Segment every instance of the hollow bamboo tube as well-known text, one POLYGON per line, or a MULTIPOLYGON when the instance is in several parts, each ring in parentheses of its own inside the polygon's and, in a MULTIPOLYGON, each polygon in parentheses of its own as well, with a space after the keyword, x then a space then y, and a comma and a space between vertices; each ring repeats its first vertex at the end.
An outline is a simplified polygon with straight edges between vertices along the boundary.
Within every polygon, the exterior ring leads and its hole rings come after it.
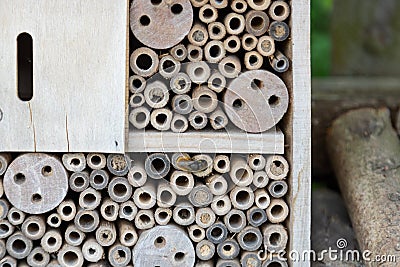
POLYGON ((62 162, 64 166, 68 171, 75 172, 80 172, 84 170, 86 166, 86 159, 84 154, 82 153, 69 153, 67 154, 63 154, 62 158, 62 162))
POLYGON ((149 184, 149 183, 137 189, 136 189, 133 195, 133 200, 136 205, 139 209, 150 209, 156 205, 157 201, 157 191, 154 184, 149 184))
POLYGON ((252 183, 255 187, 260 188, 265 188, 267 185, 269 181, 269 179, 265 171, 256 171, 253 176, 253 183, 252 183))
POLYGON ((224 42, 224 46, 227 52, 231 53, 235 53, 239 51, 241 47, 240 37, 239 39, 239 37, 235 35, 230 35, 232 36, 227 37, 224 42))
POLYGON ((233 183, 238 186, 247 186, 251 184, 253 180, 253 172, 250 168, 245 159, 239 156, 233 156, 231 159, 231 165, 230 176, 233 183))
POLYGON ((63 239, 61 235, 59 230, 52 229, 52 230, 47 231, 42 238, 40 243, 42 248, 47 252, 50 253, 54 253, 58 251, 61 247, 63 243, 63 239))
POLYGON ((151 112, 150 118, 150 122, 151 124, 156 130, 161 131, 168 131, 170 128, 173 115, 172 111, 168 108, 159 108, 161 109, 156 109, 151 112))
POLYGON ((132 70, 134 73, 143 77, 149 77, 156 73, 158 69, 159 63, 159 59, 157 54, 152 49, 145 47, 140 47, 142 48, 135 49, 135 51, 131 54, 130 61, 130 66, 132 70), (144 57, 149 61, 148 68, 144 68, 140 63, 139 59, 143 58, 144 57))
POLYGON ((205 207, 212 203, 213 197, 213 195, 209 188, 205 185, 199 183, 193 188, 188 197, 188 199, 193 206, 198 207, 205 207))
POLYGON ((250 10, 246 15, 246 21, 245 23, 247 32, 257 37, 264 35, 268 30, 270 25, 270 21, 268 16, 265 12, 257 10, 250 10))
POLYGON ((171 128, 172 132, 178 133, 182 133, 186 131, 188 129, 189 125, 188 119, 184 116, 180 114, 174 114, 171 123, 171 128))
POLYGON ((284 200, 280 199, 272 199, 270 204, 266 211, 268 219, 271 223, 280 223, 284 221, 285 221, 289 214, 289 209, 287 204, 286 204, 284 200))
POLYGON ((233 188, 231 192, 230 193, 230 197, 232 204, 233 207, 240 210, 246 210, 250 208, 253 204, 255 199, 253 191, 250 187, 240 187, 236 186, 238 187, 233 188))
POLYGON ((129 77, 129 89, 132 94, 139 93, 143 92, 146 86, 146 81, 142 76, 138 75, 133 75, 129 77))
POLYGON ((127 178, 129 183, 135 188, 142 186, 147 182, 147 174, 145 170, 144 157, 140 157, 135 160, 134 166, 132 166, 128 173, 128 174, 127 178))
POLYGON ((131 263, 132 255, 131 249, 118 243, 116 243, 109 249, 108 254, 108 259, 112 267, 122 267, 127 266, 130 261, 131 263))
POLYGON ((244 61, 245 67, 249 70, 257 70, 261 68, 263 64, 264 60, 261 54, 256 51, 250 51, 245 54, 244 61))
POLYGON ((118 203, 122 203, 130 199, 132 195, 132 191, 133 191, 132 187, 129 183, 127 178, 123 177, 114 177, 110 182, 108 186, 108 193, 111 199, 118 203))
POLYGON ((178 224, 183 226, 187 226, 192 224, 195 220, 195 212, 193 207, 190 203, 184 202, 185 203, 180 203, 174 208, 173 213, 173 220, 178 224))
POLYGON ((138 239, 138 235, 133 225, 129 222, 125 220, 122 220, 118 221, 119 241, 122 245, 127 247, 131 247, 135 245, 138 239))
POLYGON ((65 231, 64 238, 66 243, 72 246, 80 246, 84 240, 86 236, 85 233, 78 229, 74 224, 70 224, 65 231))
POLYGON ((214 157, 213 164, 214 170, 220 173, 226 173, 230 171, 230 160, 228 156, 224 155, 218 155, 214 157))
POLYGON ((212 112, 217 108, 218 104, 218 99, 216 93, 208 88, 207 86, 199 86, 194 89, 192 95, 192 99, 193 105, 196 110, 207 114, 212 112))
POLYGON ((172 102, 172 106, 173 110, 172 111, 177 113, 185 115, 190 113, 193 109, 193 104, 190 96, 186 94, 180 94, 182 95, 177 95, 173 97, 172 102))
POLYGON ((212 209, 208 207, 204 207, 206 208, 201 208, 197 209, 195 216, 195 220, 197 225, 203 228, 207 228, 214 224, 216 220, 216 216, 212 209))
POLYGON ((284 179, 288 175, 289 169, 289 165, 285 158, 282 156, 278 155, 274 155, 272 156, 268 156, 266 159, 266 165, 265 170, 269 178, 273 180, 280 180, 284 179))
POLYGON ((176 194, 169 184, 170 183, 162 183, 162 182, 158 184, 157 189, 157 203, 158 207, 167 208, 172 207, 175 203, 177 199, 177 195, 176 194))
POLYGON ((246 267, 261 267, 262 263, 262 262, 259 255, 255 252, 249 252, 245 251, 247 252, 242 252, 240 259, 241 266, 246 267))
POLYGON ((98 226, 100 221, 98 212, 95 210, 90 211, 88 210, 83 210, 83 209, 78 211, 74 219, 74 223, 77 228, 81 231, 86 233, 94 231, 98 226))
POLYGON ((271 57, 270 60, 270 64, 273 69, 277 72, 279 73, 283 73, 287 71, 290 67, 290 63, 288 58, 280 52, 279 51, 275 51, 274 55, 271 60, 271 57))
POLYGON ((223 216, 227 214, 231 209, 232 205, 230 199, 228 195, 224 195, 226 196, 215 196, 211 204, 211 207, 215 214, 219 216, 223 216))
POLYGON ((12 207, 9 211, 7 217, 8 221, 13 225, 19 225, 23 223, 25 219, 25 213, 21 211, 14 207, 12 207))
POLYGON ((222 59, 218 66, 218 68, 221 74, 225 77, 229 79, 232 79, 238 77, 242 69, 241 63, 238 57, 236 56, 231 55, 222 59))
POLYGON ((270 5, 271 4, 271 0, 247 0, 248 5, 253 9, 262 11, 267 9, 270 5))
POLYGON ((272 253, 277 253, 285 249, 287 245, 288 239, 288 234, 286 229, 282 225, 278 224, 267 224, 262 227, 263 236, 264 240, 264 246, 266 250, 272 253))
POLYGON ((204 55, 207 62, 212 63, 217 63, 219 62, 225 57, 226 53, 226 51, 223 42, 222 42, 218 40, 212 40, 205 45, 204 50, 204 55))
POLYGON ((239 244, 242 249, 246 251, 254 251, 258 250, 261 246, 263 241, 263 236, 260 230, 256 227, 250 226, 246 226, 242 231, 238 233, 237 238, 239 244))
POLYGON ((207 178, 206 180, 206 184, 209 188, 212 194, 215 196, 225 195, 227 193, 228 189, 228 185, 227 181, 223 176, 219 175, 214 175, 212 176, 207 178))
POLYGON ((187 57, 190 62, 199 62, 203 60, 203 50, 201 47, 197 46, 196 46, 189 44, 187 47, 188 52, 188 56, 187 57))
POLYGON ((268 33, 269 31, 269 36, 270 36, 276 41, 280 42, 284 41, 288 38, 290 34, 290 30, 289 26, 285 22, 279 21, 274 21, 269 26, 268 33))
POLYGON ((227 239, 222 243, 218 244, 217 249, 217 253, 220 258, 224 260, 232 260, 239 256, 240 250, 239 244, 233 239, 227 239))
POLYGON ((248 220, 249 224, 255 227, 258 227, 265 223, 267 220, 267 215, 264 209, 261 209, 257 207, 253 207, 246 212, 247 218, 247 222, 248 220))
POLYGON ((226 78, 218 71, 214 71, 211 75, 208 80, 208 84, 207 84, 210 89, 217 93, 221 93, 226 87, 226 78))
POLYGON ((117 219, 119 212, 120 207, 119 204, 114 201, 110 198, 105 198, 107 199, 104 199, 100 207, 100 213, 103 219, 107 220, 108 221, 113 221, 117 220, 117 219))
POLYGON ((80 193, 79 198, 79 206, 84 209, 89 210, 93 210, 97 208, 100 205, 101 201, 101 193, 98 191, 92 188, 89 188, 80 193))
POLYGON ((185 46, 181 44, 178 45, 174 47, 170 50, 170 53, 174 59, 180 62, 186 59, 187 57, 188 52, 185 46))
POLYGON ((128 172, 131 166, 132 162, 128 155, 126 153, 125 155, 121 154, 109 154, 107 157, 107 167, 108 169, 111 173, 112 174, 116 176, 125 176, 128 172))
POLYGON ((171 187, 175 192, 177 195, 182 196, 188 195, 190 193, 194 186, 194 179, 192 174, 187 172, 181 171, 174 171, 171 175, 170 179, 170 183, 171 187))
POLYGON ((205 26, 201 23, 197 23, 195 24, 194 24, 191 30, 188 35, 188 39, 190 43, 196 46, 204 46, 207 42, 209 37, 208 32, 205 26))
POLYGON ((167 79, 169 79, 175 76, 180 71, 181 67, 181 63, 173 58, 171 55, 166 55, 168 56, 165 56, 160 59, 159 68, 159 74, 163 77, 167 79))
POLYGON ((137 229, 144 230, 152 228, 155 224, 154 216, 154 212, 151 210, 139 210, 135 218, 134 223, 137 229))
POLYGON ((5 239, 7 238, 14 233, 15 227, 15 226, 11 224, 8 220, 1 220, 0 223, 0 230, 1 228, 0 235, 0 239, 5 239))
POLYGON ((118 215, 120 219, 125 219, 129 221, 133 221, 138 211, 138 209, 134 202, 129 200, 129 201, 122 203, 120 206, 118 215))
POLYGON ((145 98, 143 94, 141 93, 136 93, 132 95, 131 94, 129 101, 129 105, 131 108, 135 108, 140 107, 145 103, 145 98))
POLYGON ((154 215, 155 219, 155 222, 159 225, 167 225, 170 221, 172 217, 172 210, 169 208, 157 208, 154 215))
POLYGON ((86 158, 86 160, 88 167, 94 170, 100 170, 106 167, 106 157, 104 154, 100 153, 89 153, 86 158))
POLYGON ((7 216, 9 212, 10 207, 10 203, 5 199, 0 199, 0 220, 5 219, 7 216))
POLYGON ((266 190, 261 188, 259 189, 257 189, 254 193, 254 201, 257 207, 266 210, 271 202, 271 200, 266 190))
POLYGON ((226 35, 226 29, 223 23, 219 22, 213 22, 208 25, 208 31, 210 39, 215 40, 222 40, 226 35))
POLYGON ((180 95, 181 94, 185 94, 189 92, 191 88, 191 81, 189 77, 186 73, 180 72, 175 75, 175 76, 171 78, 170 83, 170 87, 173 92, 180 95))
POLYGON ((234 12, 242 14, 243 13, 247 10, 248 5, 246 1, 244 0, 233 0, 231 3, 231 7, 234 12))
POLYGON ((252 34, 247 33, 242 36, 242 46, 245 51, 251 51, 256 48, 258 41, 257 37, 256 37, 252 34))
POLYGON ((57 255, 58 262, 59 262, 61 266, 70 267, 76 267, 83 266, 84 260, 83 254, 82 253, 81 248, 72 246, 65 244, 61 249, 57 255))
POLYGON ((76 192, 81 192, 88 188, 89 184, 89 173, 85 171, 81 171, 83 172, 75 172, 70 176, 69 181, 69 186, 71 189, 72 190, 76 192))
POLYGON ((283 21, 287 19, 289 17, 290 13, 290 8, 288 4, 286 2, 282 1, 273 1, 269 8, 269 15, 271 18, 272 19, 276 21, 283 21))
POLYGON ((43 216, 38 216, 34 215, 26 218, 21 227, 21 230, 24 235, 31 240, 37 240, 41 238, 45 234, 46 228, 46 223, 43 216))
POLYGON ((224 22, 224 24, 226 28, 227 33, 233 35, 240 35, 244 30, 246 25, 244 16, 236 13, 230 13, 225 17, 224 22))
POLYGON ((193 242, 197 243, 205 239, 205 230, 201 227, 197 225, 194 224, 194 225, 189 226, 188 230, 188 234, 190 238, 193 242))
POLYGON ((110 246, 114 244, 117 238, 117 233, 115 225, 113 222, 105 221, 101 221, 95 233, 96 241, 102 246, 106 246, 106 247, 110 246))
POLYGON ((10 154, 6 153, 0 153, 0 176, 4 174, 5 173, 12 158, 10 154))
POLYGON ((246 218, 246 216, 243 211, 234 209, 231 209, 224 217, 224 222, 228 230, 233 233, 238 233, 243 230, 247 223, 246 218))
POLYGON ((207 115, 204 113, 199 111, 195 111, 190 114, 188 119, 191 126, 196 130, 200 130, 206 127, 208 121, 207 119, 207 115))
POLYGON ((142 106, 143 107, 139 107, 132 110, 129 115, 129 122, 137 129, 143 129, 147 127, 149 125, 150 121, 150 112, 149 108, 142 106))
POLYGON ((10 256, 16 259, 23 259, 27 257, 30 253, 33 247, 33 245, 32 240, 27 237, 21 232, 16 232, 7 239, 6 244, 6 248, 9 256, 10 256))
POLYGON ((107 187, 107 186, 109 182, 109 177, 108 173, 104 170, 93 170, 90 175, 89 178, 89 180, 90 186, 96 190, 102 190, 107 187))
POLYGON ((202 6, 199 11, 199 19, 204 23, 208 24, 213 22, 217 20, 218 16, 218 12, 217 9, 209 4, 205 4, 207 5, 202 6))
POLYGON ((53 213, 48 216, 46 221, 49 226, 53 228, 57 228, 60 227, 60 226, 62 222, 61 216, 57 213, 53 213))
POLYGON ((103 247, 98 243, 94 237, 89 237, 84 243, 82 247, 82 252, 83 256, 86 261, 95 263, 100 261, 103 257, 104 251, 103 247))
POLYGON ((27 258, 27 262, 28 266, 43 267, 47 266, 50 261, 50 255, 40 247, 35 247, 28 256, 27 258))

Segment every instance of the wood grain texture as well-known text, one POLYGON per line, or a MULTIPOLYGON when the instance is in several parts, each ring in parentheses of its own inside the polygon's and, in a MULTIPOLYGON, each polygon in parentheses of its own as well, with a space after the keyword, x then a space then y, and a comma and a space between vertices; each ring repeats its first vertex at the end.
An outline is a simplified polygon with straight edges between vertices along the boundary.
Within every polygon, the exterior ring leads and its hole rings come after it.
MULTIPOLYGON (((370 261, 366 261, 366 266, 377 266, 373 259, 380 255, 393 255, 397 260, 400 256, 399 246, 400 233, 400 217, 398 213, 400 205, 399 198, 400 184, 399 171, 400 160, 398 156, 400 152, 400 140, 392 126, 389 109, 383 108, 379 109, 363 108, 346 113, 335 120, 327 135, 328 151, 353 225, 356 236, 362 251, 370 251, 370 261)), ((385 266, 398 266, 398 263, 388 261, 378 265, 385 266)))
POLYGON ((248 154, 252 153, 269 154, 283 154, 284 150, 284 134, 278 129, 259 134, 252 134, 243 132, 236 130, 218 132, 216 131, 190 131, 178 134, 170 132, 163 132, 151 130, 145 131, 130 131, 129 136, 127 152, 171 152, 184 151, 190 153, 243 153, 248 154))
POLYGON ((390 108, 393 113, 397 111, 399 106, 400 92, 400 79, 393 77, 379 77, 374 78, 366 77, 332 77, 326 78, 313 79, 312 86, 313 90, 312 99, 312 154, 315 155, 312 160, 313 175, 330 183, 336 183, 333 178, 333 172, 326 150, 326 132, 332 121, 340 115, 352 109, 364 107, 380 107, 384 106, 390 108))
MULTIPOLYGON (((310 57, 310 0, 299 0, 297 1, 292 1, 292 56, 293 80, 292 105, 289 111, 292 112, 292 119, 285 122, 293 123, 287 127, 293 131, 285 132, 285 136, 291 145, 289 161, 291 165, 291 174, 289 178, 290 187, 289 198, 290 207, 289 236, 289 251, 294 250, 301 252, 310 249, 311 213, 311 80, 310 57)), ((309 266, 310 262, 298 261, 296 262, 291 262, 289 266, 309 266)))
POLYGON ((2 34, 0 45, 0 87, 2 118, 0 122, 0 151, 32 151, 50 152, 83 151, 123 152, 125 140, 126 89, 127 29, 128 1, 111 2, 107 0, 86 1, 72 0, 53 1, 49 0, 37 1, 5 0, 0 2, 0 30, 2 34), (33 98, 28 102, 22 102, 17 96, 17 36, 25 31, 33 37, 33 98))

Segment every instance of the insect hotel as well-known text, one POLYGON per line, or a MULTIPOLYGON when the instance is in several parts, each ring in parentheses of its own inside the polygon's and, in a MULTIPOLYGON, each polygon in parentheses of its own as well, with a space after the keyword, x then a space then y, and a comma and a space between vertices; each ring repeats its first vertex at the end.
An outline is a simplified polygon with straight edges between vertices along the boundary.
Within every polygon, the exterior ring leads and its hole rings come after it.
POLYGON ((227 267, 308 266, 307 262, 295 261, 288 257, 290 251, 302 252, 310 247, 310 120, 309 1, 257 0, 140 0, 127 1, 91 0, 49 1, 3 0, 0 4, 1 25, 0 58, 0 266, 138 266, 223 266, 227 267))

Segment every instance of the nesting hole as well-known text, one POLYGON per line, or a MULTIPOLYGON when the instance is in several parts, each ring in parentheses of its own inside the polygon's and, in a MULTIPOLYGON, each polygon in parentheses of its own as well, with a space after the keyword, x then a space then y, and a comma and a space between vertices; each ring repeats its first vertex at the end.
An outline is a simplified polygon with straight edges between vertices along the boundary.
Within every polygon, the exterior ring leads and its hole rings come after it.
POLYGON ((151 22, 150 18, 146 15, 144 15, 140 17, 139 21, 142 26, 148 26, 151 22))
POLYGON ((263 27, 265 23, 264 18, 263 18, 259 16, 254 16, 251 20, 250 24, 253 29, 257 30, 261 30, 263 27))
POLYGON ((119 197, 123 197, 127 195, 128 191, 128 190, 125 184, 119 183, 117 183, 113 188, 113 192, 115 196, 119 197))
POLYGON ((23 184, 26 180, 26 179, 25 175, 21 173, 17 173, 14 177, 14 182, 19 185, 23 184))
POLYGON ((173 6, 172 4, 171 10, 173 14, 178 15, 182 13, 183 9, 182 5, 180 4, 174 4, 173 6))
POLYGON ((33 203, 37 203, 42 201, 42 196, 39 194, 37 193, 32 195, 32 199, 31 199, 33 203))
POLYGON ((269 238, 269 243, 274 246, 277 246, 281 241, 281 234, 276 232, 274 233, 272 233, 269 238))
POLYGON ((79 259, 78 255, 74 252, 72 251, 68 251, 63 255, 63 259, 67 266, 74 266, 78 263, 79 259))
POLYGON ((148 70, 152 67, 153 63, 153 61, 150 55, 145 54, 141 54, 137 57, 136 62, 136 64, 139 69, 144 70, 148 70))
POLYGON ((236 99, 233 103, 233 108, 237 110, 242 108, 244 104, 243 100, 241 99, 236 99))
POLYGON ((185 254, 182 252, 177 252, 174 256, 175 261, 180 262, 182 262, 184 260, 185 254))
POLYGON ((41 169, 43 170, 41 171, 43 176, 47 177, 52 175, 53 174, 53 170, 51 166, 45 166, 41 169))
POLYGON ((235 17, 234 17, 229 21, 229 25, 230 29, 234 30, 238 30, 240 27, 241 26, 241 22, 239 18, 235 17))
POLYGON ((160 248, 165 247, 166 243, 166 241, 164 237, 160 236, 156 238, 154 242, 155 247, 160 248))
POLYGON ((166 164, 165 163, 162 159, 158 158, 154 158, 152 161, 152 166, 156 172, 161 173, 166 168, 166 164))
POLYGON ((161 125, 164 125, 166 123, 167 119, 167 115, 163 113, 159 113, 158 115, 157 113, 156 119, 157 123, 161 125))

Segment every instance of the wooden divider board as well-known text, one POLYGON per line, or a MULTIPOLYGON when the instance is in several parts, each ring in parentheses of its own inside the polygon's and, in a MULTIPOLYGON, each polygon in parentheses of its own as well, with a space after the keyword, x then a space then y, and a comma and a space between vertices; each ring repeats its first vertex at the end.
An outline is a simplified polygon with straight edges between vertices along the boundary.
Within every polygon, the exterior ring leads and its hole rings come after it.
POLYGON ((121 153, 125 151, 127 62, 128 1, 90 0, 42 0, 38 1, 22 0, 1 0, 0 5, 0 30, 1 34, 0 45, 0 114, 0 151, 53 152, 96 151, 121 153), (17 95, 17 36, 24 32, 29 33, 33 40, 33 98, 27 102, 21 101, 17 95))
MULTIPOLYGON (((291 171, 289 179, 290 189, 289 201, 291 209, 290 214, 289 227, 290 237, 288 254, 294 251, 301 255, 311 249, 311 140, 311 84, 310 51, 310 0, 299 0, 295 1, 291 1, 292 15, 292 32, 291 36, 293 88, 291 98, 291 105, 288 123, 285 128, 285 138, 289 140, 288 153, 287 157, 291 167, 291 171)), ((289 262, 290 266, 296 267, 310 266, 310 262, 301 260, 289 262)))

